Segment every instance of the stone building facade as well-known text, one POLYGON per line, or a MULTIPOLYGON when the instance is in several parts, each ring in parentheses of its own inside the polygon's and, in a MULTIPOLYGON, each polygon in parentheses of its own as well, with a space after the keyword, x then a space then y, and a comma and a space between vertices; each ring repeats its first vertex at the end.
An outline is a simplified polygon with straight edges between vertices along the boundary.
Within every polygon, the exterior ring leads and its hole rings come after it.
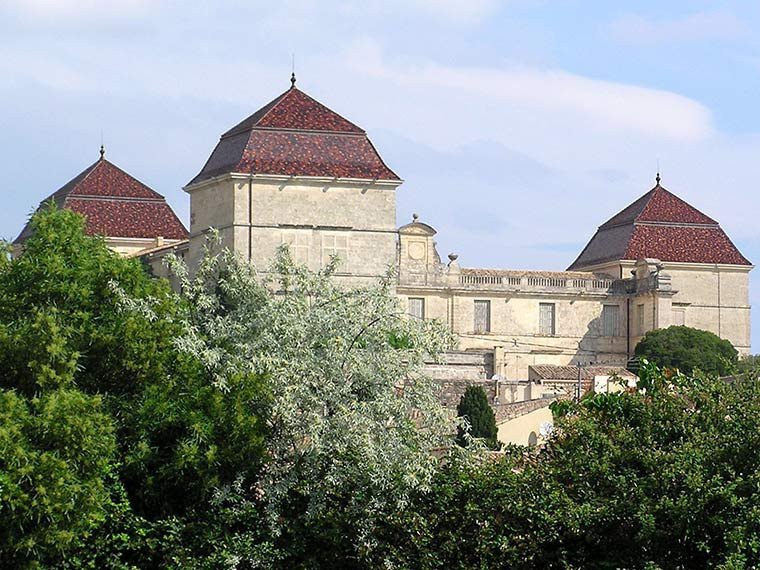
POLYGON ((214 226, 221 234, 223 244, 238 252, 262 271, 269 266, 279 246, 288 245, 295 260, 313 269, 323 267, 334 254, 342 259, 335 277, 347 286, 362 286, 377 281, 396 261, 397 238, 395 193, 402 180, 386 166, 362 129, 322 105, 295 87, 295 82, 292 87, 261 109, 222 135, 203 169, 184 189, 190 196, 191 209, 189 257, 192 264, 201 253, 207 229, 214 226))
POLYGON ((710 331, 729 340, 744 356, 750 352, 749 260, 745 259, 715 221, 662 187, 658 174, 655 187, 599 227, 594 236, 566 272, 467 268, 452 254, 443 262, 435 245, 436 229, 414 216, 412 222, 397 229, 395 193, 402 181, 383 161, 365 131, 296 88, 294 77, 291 88, 223 134, 200 172, 186 185, 191 211, 189 236, 160 196, 108 162, 103 158, 53 195, 52 199, 87 215, 88 231, 104 234, 116 251, 143 257, 159 275, 165 274, 161 260, 169 251, 178 252, 195 265, 210 227, 219 230, 223 244, 265 271, 280 246, 287 245, 295 259, 313 269, 323 267, 334 253, 342 260, 336 279, 347 287, 368 285, 393 268, 397 271, 397 295, 411 318, 441 319, 457 334, 459 352, 488 354, 491 377, 527 380, 530 365, 625 365, 640 338, 649 330, 682 324, 710 331))

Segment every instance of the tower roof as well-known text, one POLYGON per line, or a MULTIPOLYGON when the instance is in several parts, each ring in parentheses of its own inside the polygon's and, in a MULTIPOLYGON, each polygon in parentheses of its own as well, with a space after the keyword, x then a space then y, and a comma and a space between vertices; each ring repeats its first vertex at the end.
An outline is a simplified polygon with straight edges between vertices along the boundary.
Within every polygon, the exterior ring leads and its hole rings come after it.
POLYGON ((613 261, 647 258, 656 258, 666 262, 709 263, 752 265, 739 251, 720 227, 718 223, 660 185, 659 178, 655 187, 599 227, 595 234, 568 270, 577 270, 613 261))
POLYGON ((202 170, 189 184, 193 184, 226 173, 253 173, 298 176, 330 177, 389 180, 400 180, 398 176, 385 165, 364 130, 307 95, 294 86, 223 134, 202 170))
MULTIPOLYGON (((84 215, 86 219, 86 232, 91 235, 102 235, 106 237, 139 238, 153 238, 160 236, 170 239, 186 239, 189 233, 161 194, 156 192, 106 159, 101 151, 101 158, 43 201, 40 208, 52 199, 59 208, 66 208, 84 215)), ((23 242, 32 232, 28 223, 13 243, 23 242)))

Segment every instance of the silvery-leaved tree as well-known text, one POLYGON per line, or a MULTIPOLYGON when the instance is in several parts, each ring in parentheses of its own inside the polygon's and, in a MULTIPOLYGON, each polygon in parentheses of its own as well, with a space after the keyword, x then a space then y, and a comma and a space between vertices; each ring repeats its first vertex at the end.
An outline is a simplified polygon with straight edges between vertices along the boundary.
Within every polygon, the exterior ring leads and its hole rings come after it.
POLYGON ((331 277, 341 261, 334 259, 318 273, 294 263, 286 247, 281 249, 263 279, 250 264, 228 251, 220 251, 212 238, 193 277, 177 258, 169 262, 190 308, 186 336, 178 341, 180 348, 199 357, 211 371, 219 390, 227 390, 227 378, 240 373, 263 375, 268 379, 271 406, 268 422, 267 461, 258 481, 221 490, 219 502, 262 505, 276 535, 307 521, 337 513, 354 523, 353 550, 372 548, 371 530, 374 518, 404 507, 409 494, 427 488, 438 464, 431 451, 450 442, 456 426, 440 403, 437 386, 420 372, 425 359, 434 358, 453 341, 444 324, 405 318, 392 289, 392 275, 365 289, 342 289, 331 277))

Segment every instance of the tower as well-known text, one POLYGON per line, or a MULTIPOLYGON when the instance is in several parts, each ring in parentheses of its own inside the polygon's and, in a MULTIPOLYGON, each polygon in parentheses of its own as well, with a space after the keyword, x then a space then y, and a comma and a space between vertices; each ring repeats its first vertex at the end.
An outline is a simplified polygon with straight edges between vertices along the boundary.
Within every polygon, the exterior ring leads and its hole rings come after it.
POLYGON ((314 270, 325 265, 333 254, 341 258, 336 277, 344 284, 361 286, 376 280, 396 261, 395 191, 402 181, 382 160, 364 130, 332 111, 297 88, 294 80, 288 90, 223 134, 202 170, 185 188, 191 198, 190 264, 196 263, 201 254, 206 232, 213 227, 220 232, 222 243, 252 262, 259 271, 265 271, 279 246, 287 243, 295 260, 314 270))

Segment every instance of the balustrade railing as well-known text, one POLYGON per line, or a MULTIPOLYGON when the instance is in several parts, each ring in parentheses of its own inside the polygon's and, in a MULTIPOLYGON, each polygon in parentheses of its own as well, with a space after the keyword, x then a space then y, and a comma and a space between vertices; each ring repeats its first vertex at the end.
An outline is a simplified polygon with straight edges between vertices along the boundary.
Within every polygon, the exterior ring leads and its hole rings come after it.
POLYGON ((611 289, 615 281, 611 279, 585 278, 557 276, 524 275, 520 276, 482 273, 464 273, 453 276, 458 279, 458 286, 470 287, 472 286, 513 290, 570 290, 607 291, 611 289))

